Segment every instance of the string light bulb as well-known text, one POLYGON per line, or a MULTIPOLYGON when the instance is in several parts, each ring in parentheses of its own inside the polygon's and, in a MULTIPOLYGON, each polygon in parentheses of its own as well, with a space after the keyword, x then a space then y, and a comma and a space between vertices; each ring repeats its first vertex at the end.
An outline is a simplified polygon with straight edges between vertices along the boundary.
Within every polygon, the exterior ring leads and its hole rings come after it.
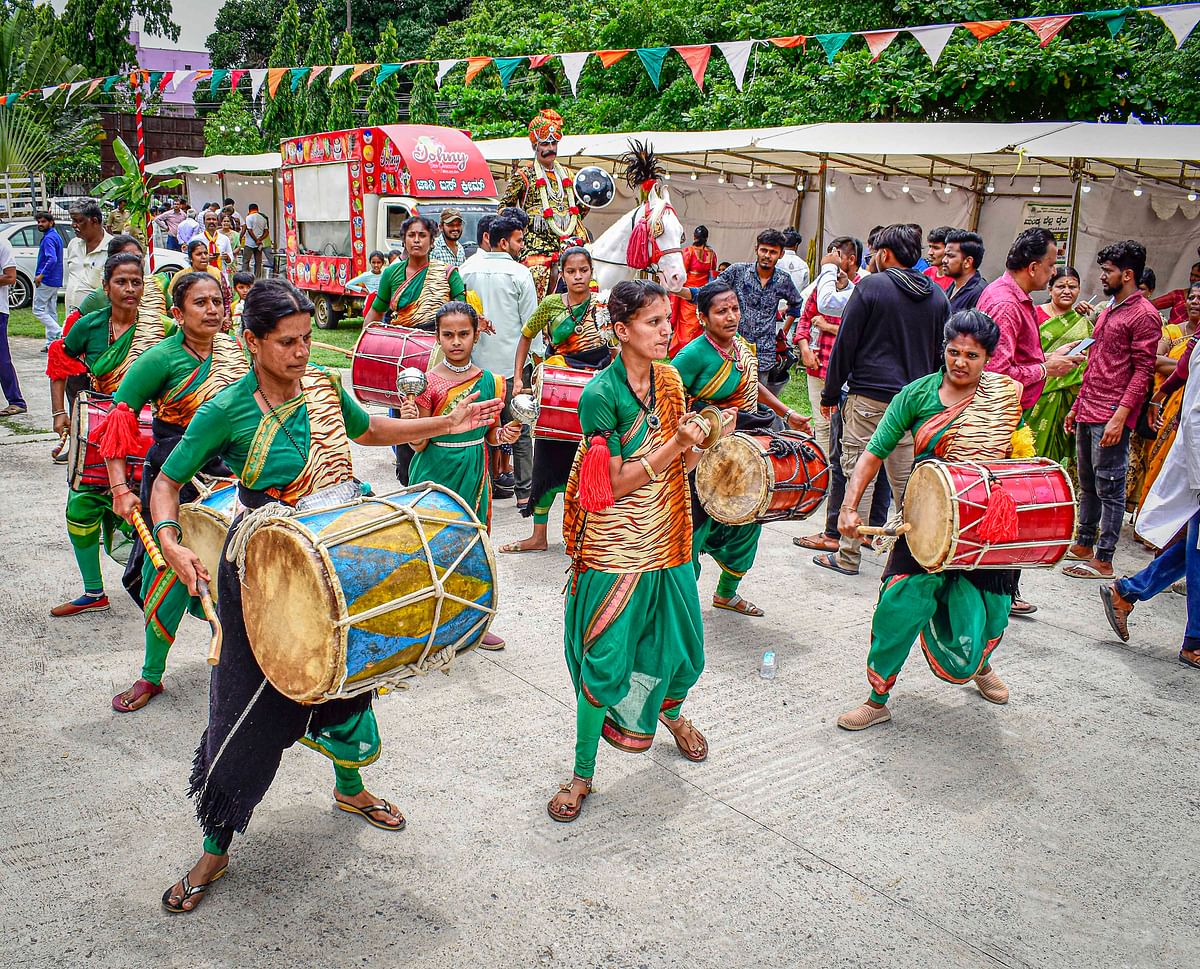
POLYGON ((990 176, 985 186, 985 192, 988 194, 994 194, 996 189, 995 183, 994 176, 990 176))
POLYGON ((726 183, 726 177, 723 171, 718 174, 718 184, 722 184, 722 185, 726 183))
POLYGON ((1086 174, 1082 179, 1081 184, 1081 192, 1085 194, 1090 193, 1092 189, 1091 180, 1086 174))
POLYGON ((764 187, 768 189, 774 188, 774 184, 772 178, 768 175, 764 182, 764 187))
POLYGON ((872 182, 868 180, 864 188, 864 192, 868 194, 872 193, 874 189, 872 182))
POLYGON ((831 176, 828 183, 827 188, 827 193, 833 194, 837 191, 836 181, 834 177, 835 176, 831 176))
POLYGON ((910 187, 908 178, 906 177, 902 186, 901 191, 906 194, 910 193, 911 189, 910 187))
POLYGON ((693 171, 690 174, 690 180, 695 181, 699 178, 698 177, 697 172, 693 171))
POLYGON ((1195 202, 1197 199, 1197 191, 1194 185, 1189 189, 1186 197, 1189 202, 1195 202))
POLYGON ((950 183, 944 183, 943 188, 943 193, 947 195, 951 194, 953 189, 950 183))
POLYGON ((1032 188, 1033 193, 1040 194, 1042 190, 1042 184, 1041 175, 1039 174, 1035 180, 1035 182, 1032 188))
POLYGON ((1144 190, 1141 178, 1139 176, 1133 190, 1133 196, 1139 198, 1144 194, 1144 190))

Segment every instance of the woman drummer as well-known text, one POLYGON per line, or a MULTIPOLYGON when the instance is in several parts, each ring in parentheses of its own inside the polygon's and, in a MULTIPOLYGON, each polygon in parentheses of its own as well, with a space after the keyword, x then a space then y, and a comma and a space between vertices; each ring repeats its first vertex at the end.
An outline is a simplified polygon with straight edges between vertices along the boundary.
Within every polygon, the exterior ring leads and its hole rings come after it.
MULTIPOLYGON (((106 460, 115 513, 132 524, 134 510, 140 509, 148 518, 151 489, 164 461, 180 440, 200 406, 248 372, 242 350, 231 336, 221 333, 224 316, 223 296, 218 281, 206 273, 194 272, 176 279, 172 312, 178 326, 172 334, 141 355, 129 369, 114 396, 115 407, 106 418, 100 438, 100 450, 106 460), (139 495, 128 482, 127 458, 138 439, 138 413, 151 400, 155 404, 154 443, 146 456, 139 495)), ((168 654, 185 610, 202 617, 198 601, 194 603, 172 569, 158 573, 138 540, 126 568, 125 585, 145 615, 145 656, 140 679, 112 700, 113 710, 124 713, 139 710, 164 689, 161 684, 168 654)), ((228 471, 218 460, 201 470, 213 476, 228 476, 228 471)), ((190 482, 181 490, 180 501, 193 501, 199 494, 190 482)))
MULTIPOLYGON (((695 303, 703 333, 677 352, 671 363, 678 370, 693 408, 706 403, 738 410, 738 429, 769 432, 775 414, 791 429, 811 434, 809 421, 786 406, 759 381, 755 349, 738 334, 741 312, 737 295, 730 284, 720 278, 697 291, 695 303)), ((748 616, 761 617, 764 611, 738 594, 738 585, 755 560, 762 524, 725 525, 712 519, 693 501, 693 559, 697 576, 700 572, 700 555, 706 551, 718 564, 721 571, 712 605, 748 616)))
MULTIPOLYGON (((167 562, 195 596, 198 581, 211 578, 197 556, 181 544, 177 520, 181 487, 214 459, 221 459, 240 477, 239 503, 252 510, 271 503, 311 507, 338 504, 359 493, 352 472, 349 442, 383 446, 490 425, 501 409, 500 401, 479 403, 469 394, 446 416, 413 420, 369 416, 347 395, 334 375, 309 365, 313 304, 289 282, 274 278, 257 282, 246 298, 243 317, 246 345, 252 360, 250 372, 200 408, 180 442, 164 463, 151 495, 155 535, 167 562)), ((223 554, 218 575, 218 607, 224 638, 219 664, 212 670, 208 724, 194 759, 190 790, 205 836, 203 854, 186 876, 163 894, 163 906, 172 913, 193 911, 210 884, 224 873, 233 832, 244 832, 254 809, 270 785, 285 750, 298 740, 333 759, 336 781, 334 800, 339 809, 359 815, 376 827, 397 832, 406 821, 394 806, 364 789, 358 769, 378 758, 380 744, 369 692, 350 699, 305 706, 284 697, 267 682, 248 644, 237 565, 223 554)), ((226 547, 237 548, 240 528, 249 516, 236 517, 226 547)), ((298 602, 296 608, 317 606, 298 602)))
MULTIPOLYGON (((427 373, 427 389, 413 400, 406 400, 398 410, 402 418, 441 416, 451 413, 459 400, 472 393, 482 401, 505 400, 504 378, 476 366, 471 357, 479 332, 480 321, 475 309, 465 302, 453 301, 440 308, 435 317, 437 338, 444 358, 427 373)), ((410 469, 410 482, 434 482, 458 494, 470 505, 478 518, 490 527, 492 502, 490 466, 486 444, 495 447, 515 441, 521 432, 517 422, 502 426, 498 415, 491 426, 475 428, 462 433, 446 434, 411 442, 415 453, 410 469)), ((489 631, 484 636, 479 648, 495 651, 505 648, 504 640, 489 631)))
MULTIPOLYGON (((548 803, 548 812, 555 821, 573 822, 590 790, 600 736, 629 753, 649 750, 659 721, 668 728, 683 756, 698 763, 708 756, 708 744, 701 732, 680 714, 682 704, 703 670, 703 631, 691 552, 692 531, 687 473, 697 462, 709 427, 702 421, 688 416, 684 389, 675 368, 664 362, 671 337, 670 306, 665 289, 649 281, 620 282, 610 293, 609 310, 620 349, 617 359, 584 387, 579 408, 584 437, 565 494, 564 539, 573 562, 565 606, 565 652, 577 699, 574 775, 548 803)), ((723 414, 728 431, 733 429, 733 411, 723 414)))
MULTIPOLYGON (((593 266, 591 254, 583 247, 571 246, 559 258, 559 272, 566 285, 566 292, 547 294, 525 326, 516 349, 513 396, 529 392, 521 381, 532 343, 540 332, 546 345, 547 363, 579 370, 598 370, 607 367, 613 359, 607 310, 595 301, 591 289, 593 266)), ((506 544, 498 550, 508 553, 543 551, 548 548, 548 517, 557 495, 564 491, 577 446, 571 442, 538 437, 534 443, 532 489, 530 499, 522 509, 522 516, 534 518, 533 535, 527 539, 506 544)))
MULTIPOLYGON (((906 538, 900 537, 888 560, 873 618, 866 676, 872 689, 868 701, 838 718, 838 726, 848 730, 861 730, 892 719, 886 703, 900 670, 918 636, 932 671, 938 678, 960 684, 973 680, 984 699, 996 704, 1008 703, 1009 691, 988 660, 1006 629, 1019 570, 957 570, 929 573, 913 559, 906 538)), ((1033 455, 1031 432, 1022 426, 1021 385, 1005 375, 984 371, 1001 335, 993 319, 976 309, 953 314, 945 325, 944 364, 940 370, 906 385, 893 399, 848 482, 837 526, 844 536, 857 536, 862 522, 856 510, 862 492, 906 433, 913 433, 916 460, 985 461, 1033 455)))

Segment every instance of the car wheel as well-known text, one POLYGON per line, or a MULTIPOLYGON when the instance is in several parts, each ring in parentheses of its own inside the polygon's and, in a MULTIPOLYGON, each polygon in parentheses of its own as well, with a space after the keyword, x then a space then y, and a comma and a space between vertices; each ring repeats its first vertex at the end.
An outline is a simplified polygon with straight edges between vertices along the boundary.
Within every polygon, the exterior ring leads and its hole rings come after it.
POLYGON ((18 272, 14 283, 9 288, 9 300, 11 309, 22 309, 27 308, 32 305, 34 287, 32 281, 22 273, 18 272))
POLYGON ((312 296, 314 304, 314 320, 319 329, 328 330, 337 328, 341 315, 334 307, 331 298, 324 294, 316 294, 312 296))

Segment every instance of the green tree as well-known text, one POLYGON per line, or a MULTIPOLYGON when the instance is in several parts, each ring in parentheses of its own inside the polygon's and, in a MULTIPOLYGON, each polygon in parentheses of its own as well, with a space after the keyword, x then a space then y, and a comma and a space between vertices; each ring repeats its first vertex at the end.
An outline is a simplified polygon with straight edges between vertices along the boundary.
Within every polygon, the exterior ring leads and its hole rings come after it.
POLYGON ((141 32, 167 37, 173 41, 178 40, 180 29, 174 21, 171 0, 67 0, 60 22, 59 37, 66 55, 82 65, 90 77, 116 74, 134 66, 136 50, 129 42, 129 35, 136 19, 141 32))
MULTIPOLYGON (((336 81, 332 88, 330 113, 327 118, 325 129, 331 131, 353 128, 359 123, 355 116, 358 94, 356 82, 350 81, 350 72, 336 81)), ((355 64, 357 56, 352 36, 348 33, 343 32, 337 49, 336 60, 337 64, 355 64)))
MULTIPOLYGON (((329 65, 333 63, 333 55, 329 19, 324 6, 318 6, 309 25, 309 43, 301 64, 308 66, 329 65)), ((324 76, 319 76, 307 89, 305 96, 305 115, 303 133, 323 132, 330 110, 330 99, 327 71, 324 76)))
MULTIPOLYGON (((399 73, 388 78, 381 84, 373 84, 366 103, 367 125, 393 124, 399 120, 398 94, 400 83, 399 73)), ((381 64, 398 63, 400 58, 395 23, 389 22, 386 26, 375 49, 375 61, 381 64)))
POLYGON ((204 127, 205 155, 230 154, 255 154, 266 150, 265 141, 258 128, 256 120, 242 92, 238 90, 226 94, 219 108, 206 118, 204 127))
POLYGON ((436 102, 436 83, 433 65, 426 63, 419 66, 413 78, 409 108, 409 119, 410 123, 435 125, 440 123, 436 102))
MULTIPOLYGON (((283 139, 298 134, 303 126, 303 102, 290 92, 290 77, 285 73, 279 84, 275 97, 271 97, 264 84, 265 107, 263 117, 263 133, 269 143, 276 144, 283 139)), ((276 27, 274 42, 269 61, 271 67, 293 67, 299 64, 300 17, 296 0, 289 0, 276 27)))

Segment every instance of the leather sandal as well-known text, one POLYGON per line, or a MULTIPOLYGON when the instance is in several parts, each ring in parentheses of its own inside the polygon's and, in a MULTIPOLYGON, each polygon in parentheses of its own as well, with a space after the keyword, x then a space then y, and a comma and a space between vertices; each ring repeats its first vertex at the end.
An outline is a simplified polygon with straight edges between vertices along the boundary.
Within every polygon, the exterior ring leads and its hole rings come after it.
POLYGON ((699 730, 695 728, 691 721, 681 715, 674 722, 668 718, 660 712, 659 720, 670 731, 681 754, 691 762, 702 762, 707 758, 709 751, 707 740, 699 730), (692 728, 700 742, 700 753, 695 753, 680 740, 676 729, 692 728))
POLYGON ((1128 628, 1128 618, 1134 608, 1135 604, 1125 599, 1119 592, 1114 583, 1106 586, 1102 586, 1099 590, 1108 622, 1113 630, 1123 642, 1128 642, 1130 638, 1128 628))
POLYGON ((371 825, 382 830, 395 832, 404 830, 406 826, 406 820, 396 807, 385 800, 362 807, 343 801, 335 796, 334 801, 338 809, 361 816, 371 825), (372 815, 378 813, 399 817, 399 823, 394 825, 376 820, 372 815))
POLYGON ((117 695, 112 698, 112 709, 119 713, 128 713, 137 711, 147 705, 152 698, 162 693, 164 689, 161 684, 155 684, 143 679, 139 679, 127 690, 117 695))
POLYGON ((583 778, 573 774, 571 780, 559 786, 559 794, 569 794, 575 782, 583 782, 586 786, 586 790, 581 794, 572 807, 567 801, 556 808, 555 804, 558 794, 547 803, 547 812, 552 819, 561 823, 570 823, 577 819, 582 809, 583 803, 592 790, 592 778, 583 778))

